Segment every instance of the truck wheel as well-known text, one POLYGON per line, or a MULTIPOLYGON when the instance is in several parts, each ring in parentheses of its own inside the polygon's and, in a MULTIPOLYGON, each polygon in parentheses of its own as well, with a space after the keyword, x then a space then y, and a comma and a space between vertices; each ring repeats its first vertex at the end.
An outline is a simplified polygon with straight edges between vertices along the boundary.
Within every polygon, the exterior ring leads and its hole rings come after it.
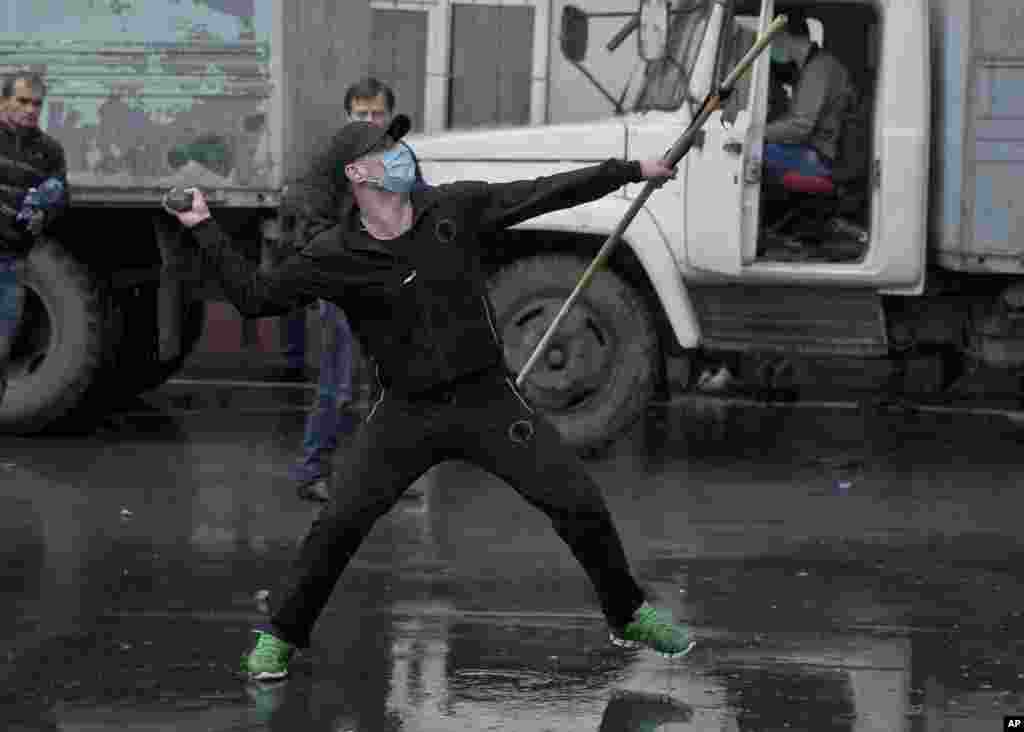
POLYGON ((150 364, 135 387, 134 394, 138 394, 158 388, 180 370, 197 345, 202 335, 205 324, 205 304, 202 300, 184 302, 183 309, 181 327, 182 346, 179 355, 170 361, 156 361, 150 364))
POLYGON ((99 393, 105 407, 129 400, 143 393, 160 387, 181 368, 200 340, 205 324, 205 304, 201 301, 185 301, 181 318, 182 350, 177 357, 168 361, 158 361, 155 354, 157 337, 152 291, 141 295, 144 304, 140 305, 139 296, 123 294, 114 297, 108 330, 116 340, 101 377, 102 383, 99 393))
POLYGON ((102 300, 98 285, 83 266, 76 261, 54 239, 39 239, 25 261, 21 283, 27 289, 23 315, 7 372, 8 389, 0 403, 0 433, 27 434, 37 433, 71 412, 81 399, 92 382, 102 358, 103 348, 103 323, 102 300))
MULTIPOLYGON (((522 387, 523 396, 555 425, 567 443, 578 450, 601 450, 621 435, 642 415, 653 392, 657 370, 658 342, 654 322, 644 302, 624 280, 609 270, 599 270, 556 333, 545 355, 539 360, 522 387)), ((490 284, 490 293, 503 343, 506 362, 515 374, 519 372, 574 288, 589 262, 573 255, 549 254, 518 260, 496 273, 490 284)))

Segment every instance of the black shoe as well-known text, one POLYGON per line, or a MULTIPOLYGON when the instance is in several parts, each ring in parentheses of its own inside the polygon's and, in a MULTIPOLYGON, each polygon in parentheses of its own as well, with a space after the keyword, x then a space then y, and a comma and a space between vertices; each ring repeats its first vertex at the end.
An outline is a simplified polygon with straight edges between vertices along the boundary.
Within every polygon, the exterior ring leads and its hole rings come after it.
POLYGON ((330 478, 330 461, 328 457, 324 462, 307 463, 306 461, 298 462, 289 468, 289 477, 295 487, 299 499, 320 502, 328 502, 330 494, 328 482, 330 478))
POLYGON ((297 494, 300 499, 320 503, 327 503, 330 499, 330 494, 326 479, 322 478, 305 484, 298 485, 296 489, 297 494))

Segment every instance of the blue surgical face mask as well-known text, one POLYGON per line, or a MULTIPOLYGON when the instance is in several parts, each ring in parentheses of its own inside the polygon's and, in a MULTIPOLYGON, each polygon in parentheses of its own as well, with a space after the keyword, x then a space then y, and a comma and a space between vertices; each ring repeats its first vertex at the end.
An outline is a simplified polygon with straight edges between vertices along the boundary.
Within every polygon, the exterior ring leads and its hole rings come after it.
POLYGON ((411 191, 416 182, 415 160, 410 149, 405 145, 400 143, 383 155, 381 159, 385 171, 383 177, 372 183, 385 190, 397 193, 407 193, 411 191))
POLYGON ((784 50, 777 44, 772 44, 770 51, 771 62, 778 64, 782 64, 786 63, 786 58, 784 50))

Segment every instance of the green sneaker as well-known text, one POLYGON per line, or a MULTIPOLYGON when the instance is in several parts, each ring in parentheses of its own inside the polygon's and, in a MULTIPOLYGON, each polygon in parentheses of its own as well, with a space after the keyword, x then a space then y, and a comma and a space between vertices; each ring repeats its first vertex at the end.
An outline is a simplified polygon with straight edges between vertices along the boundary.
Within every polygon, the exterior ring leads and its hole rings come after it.
POLYGON ((256 631, 258 635, 256 643, 252 651, 242 659, 242 670, 254 681, 271 681, 285 678, 288 674, 288 663, 294 651, 294 646, 268 633, 261 631, 256 631))
POLYGON ((611 642, 618 646, 631 649, 646 648, 654 651, 667 658, 681 658, 690 652, 695 645, 686 626, 674 624, 670 621, 659 617, 657 611, 646 602, 634 613, 634 620, 622 628, 612 629, 610 635, 611 642))

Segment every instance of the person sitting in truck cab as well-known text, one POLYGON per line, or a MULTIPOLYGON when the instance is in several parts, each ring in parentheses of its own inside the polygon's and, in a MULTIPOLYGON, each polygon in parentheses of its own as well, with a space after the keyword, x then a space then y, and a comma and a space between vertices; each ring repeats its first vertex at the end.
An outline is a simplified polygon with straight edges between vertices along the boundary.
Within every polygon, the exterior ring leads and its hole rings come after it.
POLYGON ((794 172, 802 175, 829 178, 840 149, 840 138, 846 116, 852 107, 856 96, 850 73, 838 59, 811 40, 806 19, 790 12, 790 23, 771 43, 772 66, 792 65, 795 69, 792 100, 785 113, 767 124, 764 136, 764 173, 768 183, 780 183, 787 173, 794 172))

